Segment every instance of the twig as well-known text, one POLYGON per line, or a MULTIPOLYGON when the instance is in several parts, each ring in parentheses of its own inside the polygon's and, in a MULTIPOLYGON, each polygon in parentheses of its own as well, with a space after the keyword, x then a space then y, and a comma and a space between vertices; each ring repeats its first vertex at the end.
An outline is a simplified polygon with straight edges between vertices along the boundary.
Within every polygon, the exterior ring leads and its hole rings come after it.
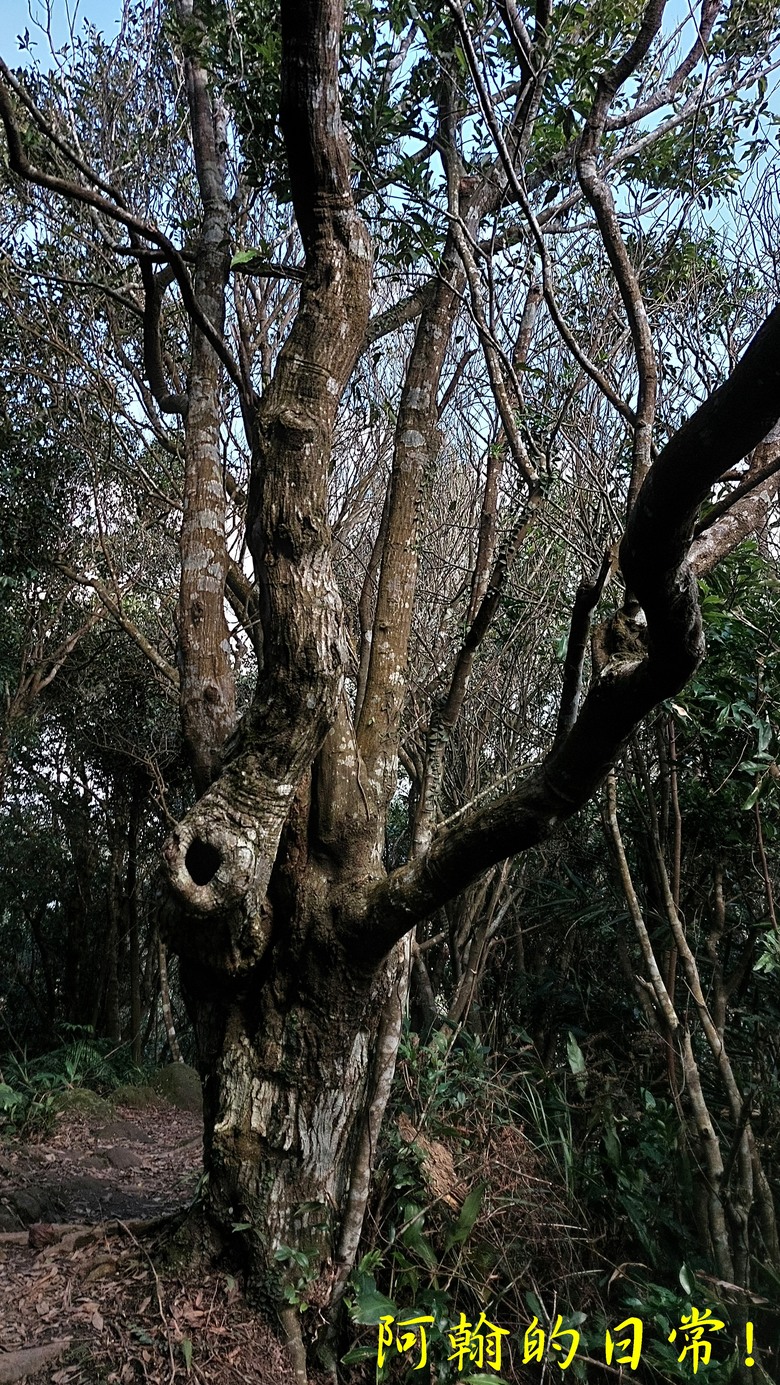
POLYGON ((165 1314, 159 1277, 151 1257, 145 1247, 136 1238, 127 1223, 118 1219, 117 1223, 130 1237, 133 1242, 146 1258, 152 1271, 154 1277, 156 1294, 160 1316, 165 1332, 171 1371, 170 1379, 171 1385, 175 1378, 176 1369, 169 1329, 165 1314))

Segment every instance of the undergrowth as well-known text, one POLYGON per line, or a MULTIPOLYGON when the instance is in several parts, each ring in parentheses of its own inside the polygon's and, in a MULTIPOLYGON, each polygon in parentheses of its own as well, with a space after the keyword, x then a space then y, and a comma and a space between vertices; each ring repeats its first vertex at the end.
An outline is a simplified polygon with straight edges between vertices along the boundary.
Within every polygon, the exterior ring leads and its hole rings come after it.
POLYGON ((71 1090, 87 1090, 106 1097, 123 1084, 148 1081, 148 1071, 133 1062, 128 1044, 116 1044, 109 1040, 97 1038, 89 1027, 63 1026, 63 1043, 50 1052, 30 1059, 24 1051, 4 1054, 0 1068, 0 1137, 20 1136, 27 1139, 40 1138, 51 1132, 55 1122, 60 1097, 71 1090))
POLYGON ((607 1073, 595 1077, 572 1035, 560 1068, 547 1071, 528 1042, 518 1042, 524 1065, 513 1072, 471 1036, 440 1031, 425 1046, 411 1033, 402 1040, 393 1097, 386 1119, 361 1258, 351 1279, 347 1303, 355 1334, 343 1361, 354 1382, 436 1381, 436 1385, 490 1381, 527 1382, 556 1377, 574 1340, 577 1353, 566 1366, 566 1380, 615 1379, 604 1358, 608 1332, 613 1332, 613 1359, 627 1365, 629 1329, 615 1330, 629 1318, 642 1323, 641 1379, 651 1385, 691 1381, 690 1355, 680 1360, 682 1316, 694 1307, 722 1325, 707 1366, 707 1385, 725 1385, 736 1377, 740 1319, 696 1257, 681 1205, 687 1192, 668 1110, 648 1092, 637 1092, 641 1123, 607 1073), (501 1330, 501 1369, 487 1356, 489 1326, 501 1330), (421 1368, 421 1325, 426 1333, 426 1364, 421 1368), (474 1330, 465 1354, 457 1348, 470 1328, 474 1330), (378 1343, 384 1342, 384 1365, 377 1367, 378 1343), (529 1354, 542 1340, 542 1362, 529 1354), (410 1319, 429 1320, 405 1328, 410 1319))

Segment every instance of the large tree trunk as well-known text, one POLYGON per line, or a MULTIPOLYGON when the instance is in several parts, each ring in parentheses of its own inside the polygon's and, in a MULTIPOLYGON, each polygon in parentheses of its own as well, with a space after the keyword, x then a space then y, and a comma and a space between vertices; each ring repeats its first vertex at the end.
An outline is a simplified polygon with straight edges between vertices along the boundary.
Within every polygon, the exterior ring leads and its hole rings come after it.
POLYGON ((348 654, 340 598, 332 568, 327 517, 331 445, 338 403, 362 342, 368 317, 372 250, 352 197, 349 151, 338 111, 338 44, 342 15, 338 0, 281 6, 284 50, 282 108, 296 212, 307 259, 299 311, 256 415, 246 530, 257 582, 262 654, 254 700, 229 748, 228 763, 168 840, 165 852, 171 898, 166 932, 180 958, 184 993, 193 1020, 204 1087, 207 1212, 221 1234, 244 1248, 253 1291, 271 1306, 290 1301, 302 1279, 323 1307, 331 1298, 355 1152, 360 1150, 374 1045, 394 969, 384 962, 363 967, 343 928, 346 899, 356 898, 383 873, 381 815, 369 800, 342 689, 348 654), (298 1253, 298 1263, 285 1259, 285 1246, 298 1253))
POLYGON ((445 347, 454 316, 457 283, 442 282, 421 321, 399 420, 369 663, 356 727, 343 687, 348 650, 327 518, 331 449, 338 403, 366 333, 372 252, 352 195, 349 149, 339 110, 338 43, 342 20, 341 0, 282 3, 282 115, 294 205, 306 257, 299 309, 269 385, 254 412, 247 531, 257 584, 261 655, 254 701, 224 753, 205 759, 200 798, 166 843, 168 940, 180 957, 184 993, 195 1029, 204 1088, 207 1215, 222 1237, 244 1253, 252 1295, 285 1313, 289 1337, 300 1345, 300 1326, 288 1308, 306 1300, 326 1309, 337 1302, 356 1252, 372 1160, 394 1059, 409 949, 399 945, 419 921, 497 863, 539 841, 587 801, 642 715, 681 687, 702 657, 701 620, 688 558, 695 514, 713 481, 768 433, 778 410, 780 314, 771 319, 729 381, 667 446, 636 500, 622 554, 624 575, 647 613, 647 637, 634 657, 598 666, 581 707, 575 698, 565 728, 546 760, 507 794, 473 806, 444 829, 436 827, 435 800, 411 860, 388 876, 384 862, 384 818, 394 790, 415 584, 415 514, 445 347))
POLYGON ((254 1294, 273 1309, 297 1290, 301 1299, 327 1306, 338 1274, 339 1244, 370 1085, 376 1034, 391 979, 385 967, 374 979, 347 966, 316 969, 291 955, 275 960, 272 974, 255 990, 214 1001, 188 966, 184 978, 190 1003, 195 1001, 198 1047, 204 1078, 205 1151, 209 1216, 227 1240, 238 1226, 254 1294), (305 1262, 286 1259, 286 1247, 306 1257, 305 1262))

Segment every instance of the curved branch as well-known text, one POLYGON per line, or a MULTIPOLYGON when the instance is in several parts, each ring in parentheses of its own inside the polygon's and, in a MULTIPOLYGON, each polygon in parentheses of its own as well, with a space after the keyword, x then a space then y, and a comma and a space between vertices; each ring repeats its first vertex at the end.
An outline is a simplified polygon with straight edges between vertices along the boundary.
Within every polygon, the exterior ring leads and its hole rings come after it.
MULTIPOLYGON (((173 277, 173 271, 167 264, 163 270, 155 272, 147 255, 139 254, 138 261, 144 292, 143 331, 143 356, 146 375, 150 391, 161 412, 185 416, 187 411, 188 399, 186 394, 173 395, 168 387, 165 375, 160 335, 160 317, 164 290, 173 277)), ((138 244, 138 238, 131 234, 132 243, 138 244)))
MULTIPOLYGON (((241 390, 241 374, 222 336, 199 306, 183 255, 160 230, 132 214, 118 201, 114 201, 84 185, 38 169, 26 158, 9 93, 9 89, 19 95, 23 89, 0 58, 0 115, 6 134, 10 168, 17 176, 30 183, 92 208, 157 246, 171 265, 186 310, 193 322, 206 336, 237 388, 241 390)), ((27 108, 36 110, 36 122, 58 149, 62 143, 27 97, 25 104, 27 108)), ((85 174, 98 187, 104 187, 97 175, 88 170, 85 174)), ((81 163, 74 154, 70 159, 81 169, 81 163)), ((138 253, 131 248, 130 253, 138 253)))
POLYGON ((702 0, 697 37, 691 48, 662 89, 638 104, 629 112, 606 119, 605 130, 612 131, 627 128, 654 113, 673 99, 686 79, 704 54, 716 20, 722 7, 722 0, 702 0))
POLYGON ((398 869, 374 889, 368 901, 368 927, 355 926, 358 944, 370 960, 384 955, 396 939, 495 863, 538 843, 586 803, 606 775, 632 730, 655 705, 678 692, 703 658, 704 648, 700 608, 688 556, 697 512, 713 483, 765 438, 780 416, 780 309, 776 308, 752 341, 729 378, 671 439, 652 467, 630 516, 620 555, 622 572, 645 612, 647 623, 647 652, 644 657, 611 661, 593 680, 575 724, 559 745, 518 787, 483 807, 468 809, 457 821, 436 833, 426 855, 398 869))
POLYGON ((580 141, 576 162, 578 178, 586 199, 594 211, 606 252, 614 273, 625 308, 631 333, 639 380, 636 417, 633 429, 633 451, 627 510, 631 509, 651 462, 652 433, 657 397, 658 374, 650 326, 638 278, 630 259, 620 226, 612 193, 603 171, 599 170, 596 157, 611 104, 620 89, 646 56, 661 24, 666 0, 649 0, 639 32, 634 42, 620 60, 599 78, 597 92, 580 141))

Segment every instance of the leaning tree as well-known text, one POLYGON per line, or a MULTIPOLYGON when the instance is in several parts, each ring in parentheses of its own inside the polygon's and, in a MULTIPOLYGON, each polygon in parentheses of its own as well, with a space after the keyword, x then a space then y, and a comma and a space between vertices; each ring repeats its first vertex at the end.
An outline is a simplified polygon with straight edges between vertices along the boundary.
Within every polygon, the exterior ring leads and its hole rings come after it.
MULTIPOLYGON (((159 901, 169 944, 177 952, 204 1085, 207 1224, 243 1251, 253 1292, 270 1305, 283 1303, 290 1249, 307 1268, 307 1299, 329 1311, 342 1296, 360 1237, 377 1137, 393 1072, 416 928, 493 867, 540 842, 591 798, 645 714, 683 687, 705 653, 695 574, 762 520, 779 482, 775 443, 760 448, 780 417, 780 308, 765 315, 765 290, 754 274, 727 339, 686 360, 686 344, 659 339, 661 282, 686 226, 734 186, 735 171, 766 178, 766 93, 776 15, 704 0, 693 31, 664 29, 664 0, 651 0, 641 12, 596 3, 559 12, 549 3, 385 7, 320 0, 251 5, 173 0, 162 37, 142 6, 129 68, 98 43, 88 80, 62 63, 50 78, 0 66, 8 184, 20 207, 11 247, 26 273, 70 296, 62 328, 71 349, 85 295, 93 306, 80 345, 97 392, 145 442, 122 465, 180 527, 175 658, 120 595, 103 525, 101 554, 69 570, 141 647, 178 703, 195 800, 166 840, 159 901), (566 423, 576 413, 600 468, 601 519, 589 552, 558 537, 567 566, 557 583, 573 605, 556 715, 530 741, 527 767, 444 817, 443 788, 482 652, 496 643, 513 568, 542 524, 560 526, 560 494, 578 450, 566 423), (429 676, 420 676, 422 545, 433 473, 447 440, 486 431, 473 529, 443 582, 454 623, 439 622, 429 676), (364 389, 389 397, 384 441, 361 472, 376 412, 350 416, 357 371, 364 389), (410 818, 403 859, 388 849, 388 817, 398 809, 400 764, 410 818), (354 507, 350 545, 333 494, 351 453, 354 507), (252 694, 236 701, 236 647, 257 664, 252 694), (700 507, 721 477, 733 483, 697 534, 700 507), (32 253, 46 224, 54 227, 42 262, 32 253), (607 609, 608 584, 619 575, 620 593, 607 609), (390 333, 397 349, 377 365, 390 333)), ((302 1379, 305 1375, 297 1313, 284 1316, 302 1379)))

